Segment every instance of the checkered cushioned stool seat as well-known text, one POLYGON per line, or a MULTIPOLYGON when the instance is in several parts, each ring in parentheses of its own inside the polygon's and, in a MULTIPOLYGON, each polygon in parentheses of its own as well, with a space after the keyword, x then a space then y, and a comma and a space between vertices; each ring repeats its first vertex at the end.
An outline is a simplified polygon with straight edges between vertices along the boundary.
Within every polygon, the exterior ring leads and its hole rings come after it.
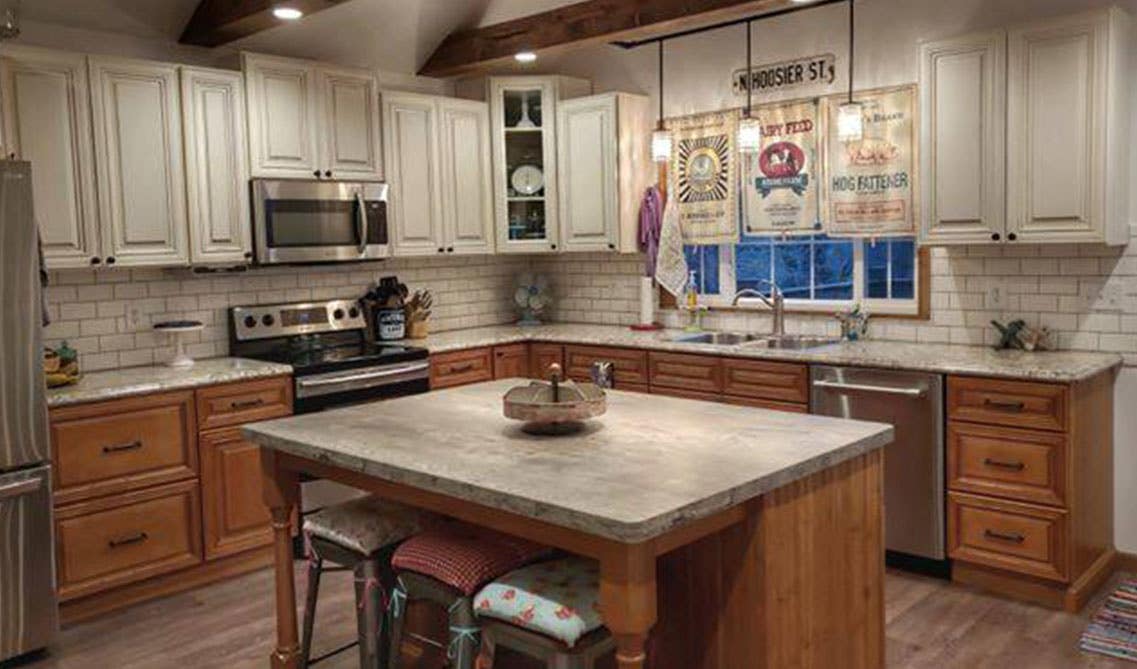
POLYGON ((308 534, 328 541, 367 556, 382 548, 398 542, 420 531, 425 525, 438 523, 432 514, 396 503, 369 496, 327 507, 305 518, 304 531, 308 534))
POLYGON ((528 541, 484 529, 457 523, 446 527, 429 529, 407 540, 396 549, 390 564, 398 571, 409 571, 428 576, 456 589, 467 596, 472 595, 479 587, 505 573, 541 558, 551 552, 548 548, 528 541))
POLYGON ((553 638, 572 648, 580 638, 601 627, 602 621, 599 609, 599 565, 596 561, 578 557, 570 557, 522 567, 501 577, 483 588, 474 599, 475 612, 479 616, 494 618, 553 638))

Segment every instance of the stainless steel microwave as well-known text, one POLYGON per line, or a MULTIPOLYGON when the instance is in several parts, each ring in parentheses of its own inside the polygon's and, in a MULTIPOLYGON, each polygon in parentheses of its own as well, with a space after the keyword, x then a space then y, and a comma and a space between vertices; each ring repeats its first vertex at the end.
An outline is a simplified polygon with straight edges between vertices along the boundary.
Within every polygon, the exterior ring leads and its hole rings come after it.
POLYGON ((252 184, 255 253, 257 264, 344 262, 381 259, 389 256, 387 204, 388 185, 380 182, 347 182, 253 179, 252 184))

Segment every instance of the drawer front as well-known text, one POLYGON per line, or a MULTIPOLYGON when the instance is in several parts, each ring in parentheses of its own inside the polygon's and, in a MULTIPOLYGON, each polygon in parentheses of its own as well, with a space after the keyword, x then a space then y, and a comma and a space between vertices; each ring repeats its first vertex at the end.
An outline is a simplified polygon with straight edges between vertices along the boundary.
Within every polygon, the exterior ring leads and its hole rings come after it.
POLYGON ((237 427, 203 434, 200 438, 201 464, 201 487, 203 498, 204 549, 206 559, 213 559, 272 544, 271 513, 262 498, 263 480, 259 446, 243 439, 237 427))
POLYGON ((564 368, 565 364, 564 346, 557 344, 547 344, 537 343, 531 345, 530 358, 530 374, 535 378, 543 379, 547 377, 549 367, 553 364, 557 364, 564 368))
POLYGON ((709 356, 650 352, 649 356, 650 386, 663 388, 704 393, 721 393, 723 386, 723 367, 721 359, 709 356))
POLYGON ((292 411, 292 379, 288 377, 277 377, 269 379, 207 387, 197 391, 197 404, 200 430, 237 425, 290 415, 292 411))
POLYGON ((1004 569, 1014 572, 1062 582, 1068 581, 1066 552, 1067 540, 1067 515, 1062 510, 952 492, 949 496, 949 556, 953 559, 1004 569))
POLYGON ((493 380, 493 367, 492 350, 488 348, 480 348, 447 353, 431 356, 430 363, 430 380, 432 390, 493 380))
POLYGON ((1066 457, 1067 436, 1061 434, 985 426, 949 421, 947 461, 949 488, 953 490, 998 496, 1022 501, 1061 506, 1065 503, 1066 457))
POLYGON ((723 403, 732 405, 804 414, 809 414, 809 408, 807 404, 802 404, 782 402, 752 398, 724 396, 720 399, 723 403))
POLYGON ((1068 389, 1061 385, 964 377, 948 377, 948 416, 952 419, 1003 426, 1063 431, 1067 428, 1068 389))
POLYGON ((729 396, 805 404, 809 403, 808 367, 804 365, 727 358, 723 360, 724 378, 723 392, 729 396))
POLYGON ((127 494, 61 507, 56 510, 57 564, 59 569, 59 595, 64 601, 198 564, 201 560, 201 530, 197 481, 186 481, 127 494))
POLYGON ((591 381, 591 369, 594 362, 612 362, 614 366, 614 384, 616 390, 629 389, 625 385, 638 386, 647 386, 649 381, 647 353, 641 350, 590 346, 565 346, 566 370, 568 377, 578 381, 591 381))
POLYGON ((494 379, 516 378, 527 378, 529 374, 529 348, 527 344, 510 345, 494 347, 493 351, 494 379))
POLYGON ((69 503, 97 496, 125 492, 131 489, 194 477, 198 470, 193 396, 193 392, 181 392, 82 405, 51 411, 51 422, 57 503, 69 503))

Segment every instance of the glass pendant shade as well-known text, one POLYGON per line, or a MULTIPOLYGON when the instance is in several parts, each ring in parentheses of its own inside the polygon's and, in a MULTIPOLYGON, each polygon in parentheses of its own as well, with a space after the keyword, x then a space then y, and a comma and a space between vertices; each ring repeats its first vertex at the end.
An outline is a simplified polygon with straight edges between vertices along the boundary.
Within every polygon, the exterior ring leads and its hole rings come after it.
POLYGON ((741 119, 739 124, 737 142, 737 146, 740 153, 747 154, 758 153, 761 149, 762 130, 760 120, 748 116, 741 119))
POLYGON ((663 129, 658 129, 653 132, 651 140, 651 149, 653 161, 659 163, 666 163, 670 161, 672 150, 672 135, 670 131, 663 129))
POLYGON ((860 141, 864 135, 863 105, 858 102, 848 102, 838 107, 837 124, 837 132, 839 141, 846 142, 860 141))

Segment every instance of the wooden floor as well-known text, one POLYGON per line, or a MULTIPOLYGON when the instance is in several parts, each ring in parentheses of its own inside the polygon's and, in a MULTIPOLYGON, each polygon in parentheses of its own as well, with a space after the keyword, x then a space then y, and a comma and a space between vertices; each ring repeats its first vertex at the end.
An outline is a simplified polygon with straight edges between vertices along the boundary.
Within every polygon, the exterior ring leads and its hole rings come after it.
MULTIPOLYGON (((888 663, 890 668, 981 669, 1074 669, 1134 669, 1135 665, 1077 651, 1077 641, 1094 602, 1081 617, 999 599, 935 580, 890 571, 887 583, 888 663)), ((21 665, 33 669, 82 669, 103 668, 130 669, 237 669, 265 667, 273 636, 271 571, 266 570, 216 585, 151 603, 65 630, 52 654, 21 665)), ((350 574, 327 574, 324 581, 316 635, 317 653, 344 644, 355 634, 350 574)), ((356 656, 350 651, 318 666, 322 669, 357 667, 356 656)), ((298 584, 304 584, 302 565, 298 564, 298 584)))

